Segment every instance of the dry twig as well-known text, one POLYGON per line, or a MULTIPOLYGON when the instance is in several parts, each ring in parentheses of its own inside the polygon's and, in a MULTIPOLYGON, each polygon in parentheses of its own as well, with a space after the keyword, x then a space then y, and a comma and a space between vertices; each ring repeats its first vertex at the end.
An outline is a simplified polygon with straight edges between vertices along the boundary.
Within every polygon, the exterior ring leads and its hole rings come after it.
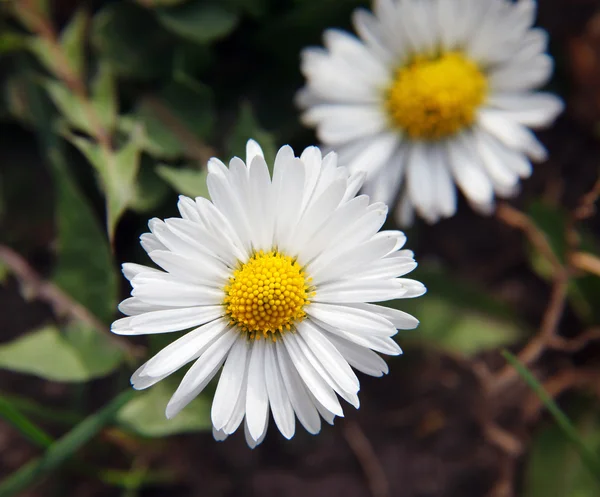
POLYGON ((344 422, 342 426, 343 434, 348 444, 361 466, 373 497, 390 497, 390 490, 388 481, 382 466, 376 455, 373 447, 361 428, 357 422, 349 420, 344 422))
POLYGON ((83 306, 73 300, 53 283, 43 280, 24 258, 8 247, 0 244, 0 259, 21 283, 29 289, 41 300, 49 304, 57 315, 66 315, 89 326, 106 335, 130 357, 136 357, 140 355, 140 349, 110 332, 108 328, 83 306))

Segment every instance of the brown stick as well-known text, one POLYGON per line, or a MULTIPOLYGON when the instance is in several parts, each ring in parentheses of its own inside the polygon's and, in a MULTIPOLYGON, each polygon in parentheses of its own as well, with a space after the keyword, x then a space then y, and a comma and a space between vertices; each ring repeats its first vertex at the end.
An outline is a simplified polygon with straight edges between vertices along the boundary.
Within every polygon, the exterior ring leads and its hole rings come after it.
POLYGON ((140 350, 129 342, 111 333, 109 329, 83 306, 72 299, 53 283, 43 280, 24 258, 8 247, 0 244, 0 259, 21 283, 27 286, 41 300, 51 305, 57 315, 66 315, 89 326, 106 335, 130 357, 136 357, 140 355, 140 350))
POLYGON ((348 444, 361 466, 373 497, 390 497, 390 492, 389 483, 379 460, 376 455, 372 445, 356 421, 345 421, 342 426, 343 434, 348 444))
POLYGON ((554 253, 544 233, 538 229, 528 216, 507 204, 499 204, 497 211, 497 217, 506 224, 523 232, 530 242, 550 263, 555 271, 559 271, 563 270, 563 266, 554 253))

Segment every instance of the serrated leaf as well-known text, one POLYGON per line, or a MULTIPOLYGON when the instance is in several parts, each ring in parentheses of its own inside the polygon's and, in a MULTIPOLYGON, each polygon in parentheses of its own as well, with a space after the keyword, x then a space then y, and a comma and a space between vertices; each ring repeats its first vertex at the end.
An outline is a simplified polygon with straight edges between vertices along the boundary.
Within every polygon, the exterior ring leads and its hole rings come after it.
POLYGON ((68 139, 83 153, 99 174, 106 197, 107 215, 107 231, 111 241, 118 221, 135 196, 135 183, 140 164, 142 131, 138 126, 132 131, 129 141, 120 150, 107 152, 97 144, 80 136, 67 135, 68 139))
POLYGON ((85 73, 85 37, 87 29, 88 19, 88 13, 84 10, 80 9, 73 16, 66 27, 62 31, 60 37, 60 44, 64 55, 69 64, 72 71, 80 77, 83 77, 85 73))
POLYGON ((114 167, 111 169, 105 168, 104 172, 106 185, 107 205, 107 220, 109 237, 112 239, 118 221, 135 196, 135 185, 140 163, 141 155, 141 130, 138 129, 133 132, 127 144, 115 153, 114 160, 114 167))
POLYGON ((117 277, 107 240, 94 214, 87 201, 71 178, 68 171, 54 168, 54 177, 56 196, 56 214, 58 238, 56 246, 57 256, 53 279, 59 287, 104 322, 110 322, 114 314, 117 296, 117 277))
POLYGON ((178 35, 191 41, 203 44, 211 42, 227 36, 236 26, 239 20, 238 14, 226 6, 216 3, 207 3, 201 0, 192 0, 182 5, 169 8, 156 9, 158 20, 168 29, 178 35))
POLYGON ((70 126, 76 129, 87 133, 91 132, 90 122, 84 104, 68 87, 58 80, 46 79, 43 84, 51 99, 60 112, 60 113, 70 126))
POLYGON ((0 368, 23 373, 35 375, 51 381, 74 382, 84 382, 94 378, 105 376, 112 371, 120 364, 123 358, 122 352, 107 342, 108 338, 92 330, 78 330, 82 335, 75 340, 60 333, 58 329, 52 326, 48 326, 20 337, 13 341, 0 345, 0 368), (95 350, 99 352, 98 357, 94 357, 95 350))
POLYGON ((119 411, 117 419, 121 425, 143 436, 150 437, 162 437, 179 433, 184 433, 209 430, 211 426, 210 410, 212 405, 209 400, 201 396, 195 399, 173 419, 167 419, 165 415, 166 405, 176 389, 176 385, 166 379, 141 393, 130 401, 119 411))
POLYGON ((145 80, 168 75, 172 67, 172 51, 171 36, 164 31, 151 12, 131 2, 115 2, 104 6, 94 17, 92 22, 91 37, 92 44, 102 60, 108 63, 117 75, 122 77, 145 80))
POLYGON ((257 141, 263 150, 266 162, 270 169, 272 169, 276 153, 276 145, 274 136, 262 128, 258 122, 250 105, 246 103, 241 106, 237 121, 231 133, 227 142, 227 152, 230 157, 237 156, 245 160, 245 156, 246 144, 249 139, 253 139, 257 141))
POLYGON ((117 92, 114 75, 110 66, 106 61, 101 61, 91 84, 91 99, 96 113, 104 129, 111 134, 116 125, 119 111, 117 92))
POLYGON ((206 170, 189 169, 175 168, 163 165, 156 168, 157 174, 162 178, 178 193, 194 198, 200 196, 205 197, 209 197, 206 181, 207 174, 206 170))

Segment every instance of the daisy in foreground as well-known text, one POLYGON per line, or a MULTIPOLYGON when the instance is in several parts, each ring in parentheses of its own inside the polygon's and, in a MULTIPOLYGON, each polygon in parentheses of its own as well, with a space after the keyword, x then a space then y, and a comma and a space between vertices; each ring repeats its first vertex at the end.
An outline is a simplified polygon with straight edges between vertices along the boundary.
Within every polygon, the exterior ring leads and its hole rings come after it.
POLYGON ((415 211, 430 223, 452 215, 456 212, 456 183, 474 208, 483 212, 491 212, 495 193, 506 197, 517 192, 519 178, 531 175, 531 160, 544 161, 547 152, 528 128, 548 126, 563 109, 562 101, 554 95, 532 91, 549 80, 554 64, 546 53, 547 35, 542 29, 532 28, 537 4, 532 0, 375 0, 374 14, 361 9, 354 12, 353 22, 360 39, 339 30, 327 30, 324 36, 325 48, 307 48, 302 55, 302 69, 308 84, 297 94, 304 124, 316 127, 319 140, 339 153, 340 162, 353 172, 364 168, 368 174, 364 191, 375 200, 392 204, 399 194, 395 218, 402 224, 411 224, 415 211))
POLYGON ((421 296, 426 289, 416 280, 399 278, 417 267, 410 250, 400 250, 406 239, 400 231, 379 231, 388 213, 383 203, 369 203, 368 196, 355 196, 362 184, 364 173, 350 174, 338 165, 334 152, 322 158, 318 147, 307 148, 298 159, 288 145, 281 148, 276 156, 272 179, 258 144, 252 140, 247 143, 246 163, 235 157, 227 167, 215 157, 209 161, 207 183, 211 199, 179 197, 180 218, 149 221, 150 232, 141 236, 141 244, 161 270, 126 262, 122 270, 133 286, 132 295, 118 307, 127 317, 114 322, 112 332, 124 335, 167 333, 191 329, 135 371, 131 380, 135 389, 147 389, 194 360, 165 409, 168 419, 176 415, 221 371, 212 406, 213 434, 217 440, 223 440, 244 422, 246 440, 252 448, 266 436, 270 410, 280 432, 289 440, 295 433, 295 416, 312 435, 320 431, 321 417, 330 423, 343 412, 337 395, 358 409, 359 382, 352 368, 375 377, 388 372, 388 367, 378 354, 397 355, 402 352, 392 337, 400 329, 414 329, 419 321, 404 312, 372 303, 421 296))

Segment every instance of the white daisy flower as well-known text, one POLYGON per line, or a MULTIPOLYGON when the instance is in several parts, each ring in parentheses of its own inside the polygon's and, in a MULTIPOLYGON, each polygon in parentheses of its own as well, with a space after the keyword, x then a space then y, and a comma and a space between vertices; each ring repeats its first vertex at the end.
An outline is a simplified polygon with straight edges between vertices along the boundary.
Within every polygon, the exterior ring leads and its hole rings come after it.
POLYGON ((270 411, 280 432, 289 440, 295 433, 295 416, 312 435, 320 431, 321 417, 330 423, 343 413, 338 396, 358 408, 359 381, 352 368, 372 376, 382 376, 389 368, 377 353, 396 355, 402 352, 392 337, 400 329, 414 329, 419 321, 404 312, 372 303, 419 296, 426 292, 422 283, 400 277, 417 267, 410 250, 401 250, 406 236, 400 231, 379 231, 388 213, 383 203, 370 203, 367 195, 355 196, 363 182, 364 173, 349 174, 346 168, 338 168, 335 152, 322 158, 318 147, 307 148, 298 159, 289 145, 279 149, 271 178, 259 144, 251 140, 247 145, 246 163, 234 157, 227 167, 215 157, 209 161, 207 183, 211 199, 179 197, 180 218, 149 221, 150 232, 141 236, 141 244, 161 270, 126 262, 122 270, 133 286, 132 297, 123 301, 118 308, 128 316, 113 323, 112 332, 123 335, 155 334, 191 330, 158 353, 135 372, 131 380, 135 389, 148 388, 194 360, 166 407, 166 416, 171 419, 202 391, 215 375, 221 372, 211 410, 214 437, 220 441, 235 432, 243 420, 247 442, 252 448, 265 438, 270 411))
POLYGON ((562 101, 554 95, 533 91, 548 81, 553 67, 552 59, 545 52, 548 39, 545 31, 532 27, 537 4, 532 0, 375 0, 373 14, 361 8, 354 13, 353 22, 360 38, 338 30, 327 30, 324 35, 325 48, 308 48, 303 51, 301 68, 308 83, 298 94, 298 104, 304 111, 301 119, 306 125, 315 126, 319 140, 339 153, 340 164, 354 172, 366 167, 367 179, 364 191, 375 200, 392 204, 399 196, 395 218, 402 224, 411 224, 415 212, 431 223, 456 212, 456 183, 470 203, 480 211, 491 212, 495 193, 502 196, 515 194, 521 178, 531 175, 531 160, 544 161, 547 152, 529 129, 549 125, 563 109, 562 101))

